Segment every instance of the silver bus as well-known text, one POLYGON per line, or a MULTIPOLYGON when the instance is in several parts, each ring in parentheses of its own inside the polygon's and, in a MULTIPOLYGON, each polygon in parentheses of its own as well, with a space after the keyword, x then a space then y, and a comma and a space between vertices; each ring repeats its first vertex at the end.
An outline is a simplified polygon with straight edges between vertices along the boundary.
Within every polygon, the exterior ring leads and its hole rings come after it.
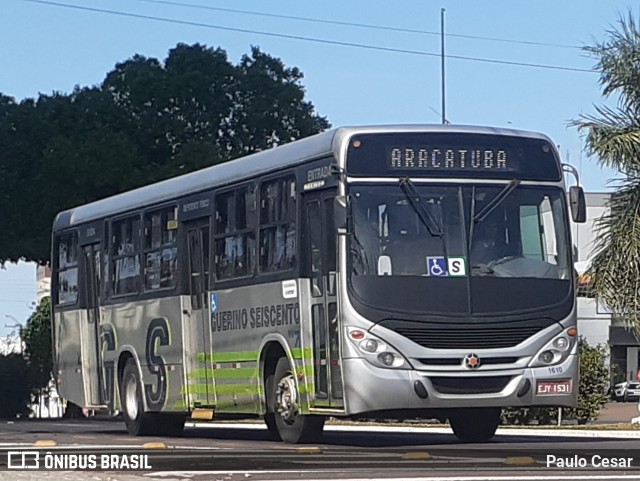
POLYGON ((53 224, 53 331, 55 374, 60 396, 89 409, 122 412, 130 435, 179 434, 187 418, 262 416, 274 437, 293 444, 318 439, 327 417, 448 419, 456 436, 463 442, 487 441, 496 433, 502 407, 575 406, 578 386, 575 286, 569 220, 585 221, 584 195, 580 187, 565 188, 564 167, 552 142, 542 134, 481 127, 413 125, 338 128, 308 138, 61 212, 53 224))

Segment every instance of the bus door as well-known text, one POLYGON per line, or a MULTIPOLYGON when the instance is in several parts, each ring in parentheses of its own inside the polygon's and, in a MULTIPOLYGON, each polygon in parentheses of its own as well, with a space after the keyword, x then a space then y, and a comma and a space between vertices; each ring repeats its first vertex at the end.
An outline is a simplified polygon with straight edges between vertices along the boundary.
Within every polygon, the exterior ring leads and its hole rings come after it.
POLYGON ((196 407, 214 405, 213 366, 211 355, 211 337, 209 303, 208 296, 210 257, 210 226, 208 218, 184 222, 184 226, 187 237, 188 255, 189 299, 185 311, 185 345, 188 382, 188 391, 191 396, 191 403, 196 407))
POLYGON ((85 384, 88 389, 86 404, 90 406, 106 405, 110 403, 111 394, 106 392, 107 385, 105 377, 104 360, 100 336, 100 310, 99 301, 101 254, 99 243, 82 246, 83 258, 83 268, 85 296, 86 313, 85 317, 86 321, 82 323, 81 332, 81 344, 82 360, 85 384))
POLYGON ((305 248, 306 272, 311 276, 311 290, 310 295, 314 364, 315 405, 338 408, 344 406, 339 343, 339 324, 337 315, 336 234, 333 212, 336 193, 335 189, 307 193, 304 197, 305 248))

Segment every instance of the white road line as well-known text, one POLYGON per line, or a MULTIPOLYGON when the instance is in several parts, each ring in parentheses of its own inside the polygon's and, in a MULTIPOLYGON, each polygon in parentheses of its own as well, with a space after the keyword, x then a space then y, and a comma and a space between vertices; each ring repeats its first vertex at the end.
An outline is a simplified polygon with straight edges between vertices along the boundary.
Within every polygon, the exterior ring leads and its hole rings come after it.
MULTIPOLYGON (((522 428, 499 428, 496 433, 497 436, 534 436, 594 438, 640 438, 640 430, 627 430, 623 431, 609 430, 583 430, 522 428)), ((375 432, 398 433, 431 434, 453 434, 450 428, 436 427, 387 426, 355 425, 326 425, 324 429, 330 432, 375 432)), ((237 424, 225 423, 211 423, 191 422, 186 424, 187 427, 218 429, 263 430, 267 429, 264 424, 241 423, 237 424)))
MULTIPOLYGON (((143 448, 142 444, 132 445, 97 445, 72 443, 68 444, 59 444, 56 446, 48 446, 45 448, 37 447, 32 443, 0 443, 0 448, 29 447, 29 450, 37 450, 41 451, 45 450, 50 451, 59 450, 78 450, 87 451, 104 449, 102 450, 134 450, 155 451, 154 449, 147 449, 143 448)), ((174 448, 174 446, 167 446, 170 448, 174 448)))
MULTIPOLYGON (((558 474, 524 475, 515 475, 507 473, 503 476, 489 475, 457 476, 445 476, 439 475, 415 477, 387 478, 374 477, 368 478, 345 478, 338 481, 456 481, 557 481, 561 480, 578 481, 621 480, 639 480, 638 475, 597 475, 592 474, 584 475, 562 475, 560 470, 558 474)), ((166 477, 189 477, 199 475, 243 475, 248 476, 274 474, 280 475, 285 474, 290 475, 280 480, 288 479, 297 480, 306 475, 318 473, 328 474, 331 470, 315 471, 236 471, 223 470, 221 471, 170 471, 147 473, 143 476, 166 477)), ((314 481, 336 481, 336 478, 327 478, 325 479, 314 479, 314 481)))

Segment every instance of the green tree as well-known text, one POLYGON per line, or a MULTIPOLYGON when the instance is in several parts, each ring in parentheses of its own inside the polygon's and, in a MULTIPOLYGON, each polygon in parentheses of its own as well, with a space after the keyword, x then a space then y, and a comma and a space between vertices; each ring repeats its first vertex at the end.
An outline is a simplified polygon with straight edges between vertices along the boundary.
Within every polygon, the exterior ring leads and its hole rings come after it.
POLYGON ((640 326, 640 293, 638 281, 640 277, 640 33, 634 16, 630 13, 625 17, 620 18, 618 29, 609 31, 606 40, 585 49, 598 60, 595 69, 599 72, 603 95, 617 101, 617 107, 597 106, 595 114, 583 116, 573 123, 582 131, 586 132, 586 147, 589 153, 598 157, 600 164, 618 169, 624 176, 617 191, 608 202, 609 212, 598 221, 597 252, 591 266, 591 275, 594 289, 600 298, 630 325, 640 326))
POLYGON ((19 415, 25 415, 29 413, 29 405, 31 397, 31 387, 29 384, 28 367, 24 357, 20 354, 0 355, 0 385, 4 387, 0 391, 0 418, 14 418, 19 415))
MULTIPOLYGON (((35 396, 39 396, 49 391, 49 385, 53 377, 53 368, 51 318, 51 306, 49 297, 45 297, 40 303, 35 311, 27 321, 26 325, 21 331, 21 337, 24 344, 24 360, 26 364, 26 369, 24 375, 30 393, 35 396)), ((80 407, 67 401, 64 418, 83 418, 84 416, 80 407)))
POLYGON ((600 411, 609 399, 607 389, 610 379, 610 373, 606 365, 607 351, 605 347, 600 345, 594 346, 590 346, 582 337, 579 342, 580 370, 579 390, 577 407, 565 410, 564 415, 568 418, 576 419, 581 424, 591 421, 596 419, 600 411))
POLYGON ((50 297, 45 297, 37 307, 35 311, 28 319, 25 327, 21 329, 21 337, 24 344, 24 356, 27 361, 30 380, 30 385, 35 389, 42 390, 47 388, 52 378, 52 371, 53 367, 52 362, 51 319, 51 312, 50 297))
POLYGON ((171 50, 164 61, 137 55, 117 65, 98 87, 77 88, 70 94, 55 93, 21 101, 0 95, 0 212, 0 263, 21 258, 43 262, 49 261, 51 225, 57 212, 115 194, 317 133, 329 127, 327 120, 317 115, 311 103, 306 101, 301 72, 296 68, 287 68, 281 61, 255 48, 236 65, 230 62, 225 51, 204 46, 179 44, 171 50))

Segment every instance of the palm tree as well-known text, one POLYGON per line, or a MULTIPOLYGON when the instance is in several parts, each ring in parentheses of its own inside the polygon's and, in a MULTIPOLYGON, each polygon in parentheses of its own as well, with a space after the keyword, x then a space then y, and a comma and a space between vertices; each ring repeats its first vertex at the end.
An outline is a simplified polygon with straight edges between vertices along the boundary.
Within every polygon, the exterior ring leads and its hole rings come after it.
POLYGON ((608 204, 609 212, 597 221, 598 239, 596 243, 596 255, 591 265, 590 274, 595 292, 610 308, 626 322, 640 329, 640 30, 630 11, 626 17, 620 16, 618 29, 609 31, 606 41, 584 49, 598 60, 595 69, 599 72, 603 95, 617 101, 617 107, 597 106, 595 114, 582 116, 572 123, 586 133, 586 150, 597 157, 602 165, 615 168, 623 174, 623 178, 608 204))

